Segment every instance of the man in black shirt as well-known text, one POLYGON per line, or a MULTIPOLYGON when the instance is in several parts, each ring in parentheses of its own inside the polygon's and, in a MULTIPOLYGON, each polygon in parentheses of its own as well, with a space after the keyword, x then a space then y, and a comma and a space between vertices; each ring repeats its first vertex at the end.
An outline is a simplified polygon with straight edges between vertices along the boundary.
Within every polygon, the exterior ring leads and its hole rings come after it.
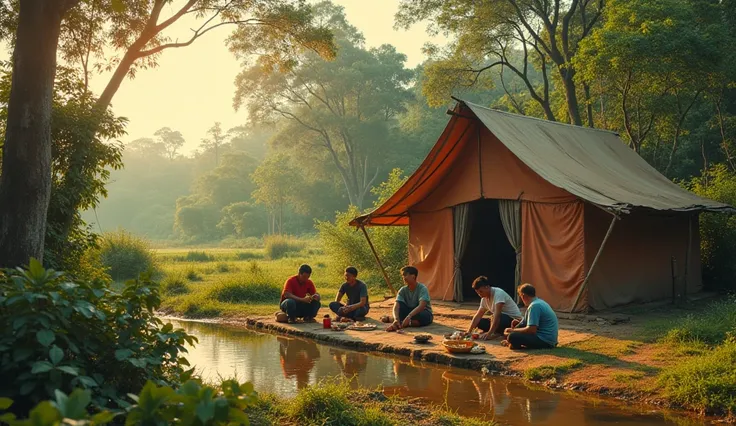
POLYGON ((344 277, 346 281, 341 286, 334 302, 330 303, 329 307, 337 316, 337 320, 344 321, 356 320, 363 321, 369 310, 368 294, 367 287, 365 283, 357 279, 358 272, 356 268, 351 266, 345 269, 344 277), (343 305, 341 301, 344 295, 348 296, 347 305, 343 305))

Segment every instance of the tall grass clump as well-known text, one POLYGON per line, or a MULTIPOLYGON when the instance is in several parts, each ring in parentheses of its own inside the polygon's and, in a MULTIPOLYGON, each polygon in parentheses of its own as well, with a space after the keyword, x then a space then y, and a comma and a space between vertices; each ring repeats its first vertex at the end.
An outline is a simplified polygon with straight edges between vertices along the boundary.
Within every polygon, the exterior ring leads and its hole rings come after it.
POLYGON ((316 385, 302 389, 289 404, 286 411, 290 417, 302 424, 324 424, 355 425, 359 424, 354 407, 348 398, 349 388, 346 380, 331 380, 321 382, 316 385))
POLYGON ((281 235, 272 235, 264 237, 264 244, 266 256, 270 259, 274 260, 284 258, 290 253, 298 252, 303 249, 303 244, 296 239, 295 238, 281 235))
POLYGON ((661 339, 663 343, 676 344, 698 344, 713 345, 721 343, 727 338, 728 334, 736 332, 736 297, 728 297, 726 299, 714 302, 694 315, 691 314, 680 320, 673 326, 670 322, 669 329, 661 339))
POLYGON ((700 356, 687 359, 664 371, 659 378, 659 382, 663 387, 665 396, 675 404, 705 413, 722 414, 733 416, 736 412, 736 338, 731 338, 700 356))
POLYGON ((212 287, 206 298, 226 303, 278 303, 281 292, 281 287, 276 283, 261 274, 245 273, 224 279, 212 287))
POLYGON ((189 293, 190 290, 187 284, 186 280, 181 273, 173 273, 166 276, 163 280, 161 284, 161 291, 164 295, 169 296, 175 296, 189 293))
POLYGON ((101 235, 99 248, 97 254, 101 263, 106 269, 111 278, 115 281, 122 281, 136 278, 142 273, 154 270, 156 265, 153 251, 151 250, 147 241, 123 230, 113 232, 109 232, 101 235))
POLYGON ((186 256, 180 258, 181 261, 192 262, 209 262, 215 260, 214 256, 208 254, 204 251, 189 251, 186 256))

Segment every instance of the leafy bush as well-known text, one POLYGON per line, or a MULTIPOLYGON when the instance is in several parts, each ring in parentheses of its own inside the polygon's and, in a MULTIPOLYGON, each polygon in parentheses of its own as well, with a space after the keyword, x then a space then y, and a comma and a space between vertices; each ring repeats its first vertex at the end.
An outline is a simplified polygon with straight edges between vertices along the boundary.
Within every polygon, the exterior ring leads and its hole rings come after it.
MULTIPOLYGON (((355 265, 361 273, 361 279, 368 279, 383 283, 383 276, 368 245, 362 232, 348 223, 362 213, 356 207, 352 206, 346 211, 337 213, 334 222, 324 221, 318 221, 316 226, 325 251, 331 261, 332 274, 341 274, 343 269, 347 265, 355 265)), ((374 227, 366 229, 385 268, 390 277, 398 277, 400 269, 408 263, 408 227, 374 227)), ((401 170, 396 169, 391 172, 388 180, 371 191, 379 197, 375 203, 374 208, 379 206, 393 194, 405 182, 401 170)))
MULTIPOLYGON (((139 394, 129 396, 135 402, 125 413, 104 411, 91 415, 91 391, 76 389, 68 396, 60 391, 55 392, 55 400, 42 402, 30 411, 31 424, 35 426, 57 426, 64 420, 64 424, 72 424, 80 426, 108 424, 114 420, 124 420, 124 424, 147 425, 177 424, 188 425, 214 425, 249 424, 249 419, 244 410, 257 402, 257 395, 250 383, 241 384, 232 380, 223 381, 218 388, 207 386, 196 380, 189 380, 177 389, 167 386, 157 386, 151 381, 147 382, 139 394)), ((30 424, 26 421, 18 421, 13 414, 0 415, 0 421, 6 422, 11 426, 22 426, 30 424)), ((11 406, 12 401, 6 400, 4 406, 11 406)), ((4 409, 2 402, 0 400, 0 409, 4 409)))
POLYGON ((354 405, 348 400, 348 387, 344 380, 322 381, 316 386, 311 386, 301 390, 288 406, 287 411, 290 417, 297 419, 301 424, 324 424, 357 425, 359 421, 354 405))
POLYGON ((215 258, 204 251, 189 251, 186 256, 180 258, 180 260, 190 262, 207 262, 214 261, 215 258))
POLYGON ((15 413, 26 414, 32 406, 55 395, 56 389, 67 393, 76 387, 92 391, 92 401, 98 407, 124 407, 129 404, 124 400, 126 393, 138 391, 149 379, 161 384, 176 384, 188 361, 181 356, 186 344, 193 344, 197 339, 160 321, 154 314, 160 303, 158 287, 145 273, 139 279, 128 281, 120 294, 112 291, 100 282, 73 281, 59 272, 45 269, 33 258, 28 269, 5 270, 0 273, 0 329, 4 330, 0 337, 0 396, 13 399, 15 413))
MULTIPOLYGON (((730 215, 714 213, 705 213, 700 215, 701 256, 703 268, 703 277, 706 285, 712 288, 736 288, 736 237, 736 215, 730 215)), ((705 171, 702 177, 693 179, 688 186, 690 190, 699 195, 734 206, 736 206, 736 173, 730 172, 725 165, 719 164, 705 171)))
POLYGON ((174 296, 189 293, 190 290, 183 276, 178 273, 174 273, 166 276, 163 281, 161 287, 161 291, 164 295, 169 296, 174 296))
POLYGON ((225 262, 221 262, 217 264, 217 271, 221 273, 233 272, 237 271, 237 267, 231 264, 225 262))
POLYGON ((258 259, 262 259, 263 257, 261 254, 252 252, 238 252, 236 256, 238 260, 247 260, 258 259))
POLYGON ((256 274, 248 273, 224 280, 214 286, 210 291, 206 298, 228 303, 278 302, 281 293, 281 289, 279 285, 270 281, 261 274, 256 274))
POLYGON ((304 246, 295 238, 281 235, 272 235, 270 236, 264 237, 264 241, 265 251, 268 258, 273 260, 282 258, 291 253, 300 251, 304 246))
POLYGON ((100 240, 99 249, 95 252, 113 280, 118 281, 137 278, 142 273, 155 270, 155 260, 154 255, 146 241, 122 230, 103 234, 100 240))

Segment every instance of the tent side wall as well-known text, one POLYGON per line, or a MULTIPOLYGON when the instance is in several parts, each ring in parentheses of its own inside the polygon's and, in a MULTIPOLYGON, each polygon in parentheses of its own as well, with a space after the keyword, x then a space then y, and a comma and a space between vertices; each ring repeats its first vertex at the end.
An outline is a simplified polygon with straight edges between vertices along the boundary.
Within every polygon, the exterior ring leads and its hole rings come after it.
MULTIPOLYGON (((548 302, 553 309, 561 311, 570 311, 585 278, 585 225, 584 204, 581 200, 568 203, 552 204, 529 202, 522 202, 522 235, 521 282, 533 284, 537 292, 537 296, 548 302)), ((586 305, 584 298, 577 306, 578 311, 583 310, 586 305)))
MULTIPOLYGON (((688 273, 688 294, 702 290, 700 255, 700 242, 697 215, 682 213, 655 213, 636 210, 629 214, 624 214, 616 224, 596 266, 591 275, 587 292, 587 302, 592 309, 599 310, 629 304, 671 298, 672 291, 671 259, 674 255, 677 262, 678 274, 683 281, 688 248, 688 221, 692 221, 690 256, 690 265, 688 273)), ((611 220, 611 215, 586 203, 585 208, 585 243, 586 273, 600 246, 611 220)))
POLYGON ((453 284, 454 256, 453 216, 451 207, 428 213, 414 213, 410 215, 409 236, 409 264, 418 268, 419 272, 418 280, 427 285, 432 299, 452 300, 453 296, 452 288, 453 284))

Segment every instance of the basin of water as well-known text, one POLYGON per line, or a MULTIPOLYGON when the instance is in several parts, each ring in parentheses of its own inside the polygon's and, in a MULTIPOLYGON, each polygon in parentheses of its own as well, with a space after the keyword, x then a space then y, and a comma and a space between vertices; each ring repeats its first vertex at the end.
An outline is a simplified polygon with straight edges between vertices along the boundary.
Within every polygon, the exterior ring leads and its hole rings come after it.
POLYGON ((199 344, 189 350, 188 359, 206 379, 216 380, 220 377, 229 378, 237 375, 239 380, 252 382, 257 391, 288 397, 324 378, 339 376, 352 377, 351 386, 373 388, 382 387, 385 394, 419 398, 435 405, 442 405, 462 415, 495 420, 502 424, 515 425, 527 424, 576 426, 585 425, 684 425, 705 423, 676 413, 656 411, 651 408, 598 398, 594 399, 577 393, 552 391, 528 386, 519 379, 508 377, 484 377, 480 372, 420 362, 409 358, 360 352, 318 344, 311 340, 260 333, 239 328, 207 323, 171 320, 174 326, 182 328, 199 339, 199 344))

